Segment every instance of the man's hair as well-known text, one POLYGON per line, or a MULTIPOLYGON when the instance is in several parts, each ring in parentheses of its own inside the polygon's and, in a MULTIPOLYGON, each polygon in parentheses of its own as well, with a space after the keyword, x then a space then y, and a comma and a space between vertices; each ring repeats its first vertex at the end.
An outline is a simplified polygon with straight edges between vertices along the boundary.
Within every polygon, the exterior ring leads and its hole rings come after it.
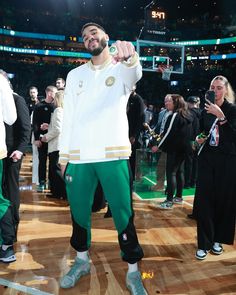
POLYGON ((92 22, 88 22, 90 23, 86 23, 85 26, 84 24, 81 30, 81 34, 83 34, 84 29, 90 26, 94 26, 100 29, 106 33, 105 29, 100 25, 96 23, 92 22))
POLYGON ((65 80, 63 78, 59 77, 56 79, 56 81, 61 80, 65 85, 65 80))
POLYGON ((51 92, 55 91, 56 93, 57 89, 55 86, 49 85, 48 87, 47 85, 45 92, 46 90, 46 93, 50 91, 53 91, 51 92))
POLYGON ((29 91, 33 89, 36 89, 38 92, 38 88, 34 86, 31 86, 29 89, 29 91))

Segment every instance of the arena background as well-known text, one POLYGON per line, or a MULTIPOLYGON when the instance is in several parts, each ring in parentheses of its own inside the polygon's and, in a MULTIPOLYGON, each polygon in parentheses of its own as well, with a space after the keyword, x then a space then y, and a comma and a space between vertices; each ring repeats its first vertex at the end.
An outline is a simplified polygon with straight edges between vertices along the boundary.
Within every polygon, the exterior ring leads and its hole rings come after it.
POLYGON ((35 85, 39 88, 39 92, 43 97, 45 87, 50 84, 54 84, 57 77, 66 77, 69 70, 87 61, 87 57, 80 38, 80 30, 82 25, 89 21, 94 21, 103 25, 106 29, 112 40, 121 39, 135 42, 138 38, 158 41, 173 42, 185 41, 184 74, 172 74, 170 81, 163 81, 159 72, 144 72, 143 79, 139 82, 137 91, 147 101, 158 106, 162 104, 164 95, 168 92, 180 93, 185 97, 191 94, 203 96, 212 77, 219 74, 225 75, 235 88, 236 42, 236 5, 234 0, 212 0, 204 1, 196 0, 148 1, 140 0, 136 1, 120 0, 113 1, 103 0, 85 0, 81 1, 69 0, 30 0, 13 1, 1 0, 0 13, 0 67, 7 71, 10 75, 15 91, 22 95, 27 99, 29 86, 35 85), (165 11, 165 20, 164 25, 156 18, 150 20, 147 11, 152 10, 165 11), (153 34, 144 35, 147 25, 155 30, 165 30, 165 37, 153 34), (214 40, 209 42, 203 40, 214 40), (201 42, 191 42, 201 40, 201 42), (63 57, 62 52, 66 52, 63 57), (82 54, 78 58, 78 53, 82 54))
MULTIPOLYGON (((129 40, 135 43, 138 38, 169 42, 176 42, 185 45, 184 74, 172 74, 169 81, 163 80, 161 73, 144 71, 143 77, 137 86, 137 92, 150 104, 155 104, 158 108, 163 104, 164 96, 169 92, 181 93, 186 99, 189 94, 201 95, 202 100, 212 78, 220 74, 225 75, 236 91, 235 69, 236 59, 236 7, 235 0, 169 0, 162 1, 134 0, 0 0, 0 67, 7 71, 16 92, 28 99, 29 86, 36 85, 41 96, 45 95, 45 87, 50 84, 54 84, 57 77, 66 77, 69 70, 87 61, 89 57, 85 51, 80 38, 81 25, 89 21, 99 22, 106 28, 111 40, 129 40)), ((62 290, 59 285, 59 280, 67 271, 75 257, 75 251, 69 244, 71 233, 71 214, 67 201, 52 197, 49 189, 37 193, 36 183, 32 183, 32 166, 34 162, 30 147, 24 158, 20 178, 21 199, 19 232, 14 247, 17 261, 9 265, 0 263, 0 294, 5 295, 27 294, 38 295, 75 295, 79 294, 96 295, 129 295, 124 279, 127 269, 118 254, 120 250, 117 241, 117 233, 112 218, 104 218, 105 208, 92 215, 92 250, 90 254, 92 266, 91 275, 84 277, 72 290, 62 290)), ((174 210, 160 210, 152 206, 153 199, 158 202, 165 198, 164 192, 156 192, 146 189, 156 184, 157 157, 150 157, 150 150, 140 149, 139 154, 142 161, 137 161, 143 169, 136 180, 133 201, 137 233, 145 254, 140 266, 142 278, 149 295, 160 294, 220 295, 227 294, 236 294, 236 245, 224 245, 224 255, 209 255, 203 263, 195 259, 196 243, 196 222, 188 216, 192 213, 194 189, 184 189, 184 204, 175 204, 174 210)), ((228 173, 222 170, 222 175, 228 173)))

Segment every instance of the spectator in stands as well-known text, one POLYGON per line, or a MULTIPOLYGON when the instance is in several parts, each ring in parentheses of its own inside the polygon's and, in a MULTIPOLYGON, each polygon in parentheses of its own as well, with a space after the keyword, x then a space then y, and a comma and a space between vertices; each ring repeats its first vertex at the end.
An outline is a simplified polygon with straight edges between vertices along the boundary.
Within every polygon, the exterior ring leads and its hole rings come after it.
POLYGON ((57 78, 56 80, 56 84, 55 82, 57 90, 64 90, 65 88, 65 80, 62 78, 57 78))
MULTIPOLYGON (((36 104, 33 115, 33 129, 35 141, 33 142, 38 149, 39 161, 38 169, 39 183, 37 190, 39 192, 43 192, 46 186, 46 167, 48 151, 48 144, 40 140, 47 131, 44 126, 44 122, 46 125, 50 123, 51 115, 54 110, 54 106, 53 102, 54 98, 57 88, 53 86, 48 86, 46 89, 46 99, 36 104)), ((49 181, 50 183, 50 178, 49 181)))
POLYGON ((155 153, 159 149, 167 153, 166 171, 167 183, 167 199, 158 206, 161 209, 172 209, 174 203, 181 204, 183 200, 182 197, 182 193, 184 185, 184 160, 186 156, 191 150, 190 140, 192 124, 192 118, 188 110, 187 105, 182 96, 175 94, 171 94, 172 101, 169 110, 173 112, 171 115, 169 115, 166 123, 164 133, 162 138, 158 145, 151 150, 155 153))
POLYGON ((100 25, 93 23, 87 23, 82 29, 82 36, 85 48, 92 54, 91 61, 69 72, 66 83, 63 127, 60 148, 60 162, 62 166, 62 171, 65 175, 67 194, 72 214, 73 230, 71 241, 71 245, 78 252, 73 265, 69 272, 61 279, 60 284, 62 288, 70 288, 74 286, 82 275, 88 274, 90 270, 88 251, 91 241, 90 215, 94 194, 99 179, 106 198, 110 206, 117 231, 123 260, 128 262, 128 271, 126 279, 126 284, 132 294, 147 294, 143 286, 137 263, 143 256, 143 251, 139 244, 133 221, 134 215, 132 206, 131 181, 128 166, 128 160, 131 152, 131 148, 128 136, 128 122, 126 112, 127 101, 134 85, 142 77, 142 70, 139 59, 132 43, 124 41, 116 41, 113 50, 113 58, 109 55, 108 42, 109 38, 104 29, 100 25), (67 167, 65 172, 66 163, 67 167))
POLYGON ((204 138, 199 136, 196 140, 199 144, 203 145, 199 155, 198 168, 198 174, 195 197, 195 211, 197 219, 197 237, 198 249, 196 253, 196 258, 201 260, 205 259, 209 251, 217 255, 223 253, 223 248, 222 244, 234 244, 236 210, 236 200, 235 196, 236 188, 235 176, 236 158, 236 107, 234 103, 235 96, 230 84, 226 77, 222 76, 217 76, 210 82, 210 89, 215 92, 215 104, 207 100, 205 104, 205 108, 202 112, 200 123, 200 131, 206 135, 204 138), (214 123, 210 122, 208 115, 213 117, 214 123))
POLYGON ((13 246, 15 238, 15 231, 13 223, 12 212, 10 206, 11 206, 10 201, 3 197, 2 190, 3 166, 3 159, 7 157, 7 149, 5 139, 5 129, 4 122, 10 125, 14 123, 17 117, 15 104, 10 86, 8 81, 5 76, 5 72, 0 69, 0 131, 1 129, 0 136, 0 245, 0 261, 7 263, 15 261, 16 259, 14 252, 13 246))
POLYGON ((20 200, 19 181, 20 171, 22 163, 24 153, 25 153, 29 143, 31 131, 31 127, 30 118, 27 105, 24 98, 20 96, 16 93, 13 93, 14 100, 16 108, 17 116, 17 120, 11 125, 5 124, 6 137, 7 153, 7 157, 3 161, 4 166, 3 187, 3 196, 11 202, 11 207, 13 220, 15 231, 15 239, 17 239, 17 234, 18 226, 20 219, 19 214, 20 200))
MULTIPOLYGON (((62 199, 66 199, 66 195, 65 184, 64 180, 62 176, 60 167, 58 163, 59 157, 59 139, 61 131, 63 116, 63 103, 64 91, 60 90, 55 94, 54 101, 55 109, 51 117, 50 123, 48 126, 48 131, 41 139, 42 142, 48 142, 49 166, 50 190, 52 194, 51 197, 62 199)), ((45 126, 46 129, 46 123, 45 126)))

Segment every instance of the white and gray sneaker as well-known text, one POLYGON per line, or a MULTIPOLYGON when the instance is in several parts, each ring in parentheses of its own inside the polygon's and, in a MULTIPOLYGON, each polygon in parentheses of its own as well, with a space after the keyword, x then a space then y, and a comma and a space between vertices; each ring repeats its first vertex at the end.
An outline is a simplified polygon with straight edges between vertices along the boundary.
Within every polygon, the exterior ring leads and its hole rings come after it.
POLYGON ((219 255, 223 253, 223 248, 221 244, 217 242, 215 242, 212 247, 211 252, 214 254, 219 255))
POLYGON ((142 278, 140 272, 138 271, 133 272, 127 273, 126 278, 126 285, 127 287, 130 291, 132 295, 148 295, 148 294, 144 287, 142 282, 142 278))
POLYGON ((61 278, 60 281, 60 287, 66 289, 74 287, 81 277, 90 273, 90 265, 89 261, 86 261, 76 257, 74 263, 68 273, 61 278))
POLYGON ((199 260, 204 260, 206 257, 208 253, 208 251, 200 249, 199 248, 196 252, 195 257, 199 260))

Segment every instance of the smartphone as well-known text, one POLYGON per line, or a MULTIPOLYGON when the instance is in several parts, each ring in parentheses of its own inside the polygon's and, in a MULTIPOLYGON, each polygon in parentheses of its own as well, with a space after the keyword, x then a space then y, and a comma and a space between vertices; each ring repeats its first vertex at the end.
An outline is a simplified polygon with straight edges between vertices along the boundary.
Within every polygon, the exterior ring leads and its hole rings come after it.
POLYGON ((214 104, 215 102, 215 92, 211 90, 208 90, 205 95, 205 100, 209 100, 210 102, 214 104))

